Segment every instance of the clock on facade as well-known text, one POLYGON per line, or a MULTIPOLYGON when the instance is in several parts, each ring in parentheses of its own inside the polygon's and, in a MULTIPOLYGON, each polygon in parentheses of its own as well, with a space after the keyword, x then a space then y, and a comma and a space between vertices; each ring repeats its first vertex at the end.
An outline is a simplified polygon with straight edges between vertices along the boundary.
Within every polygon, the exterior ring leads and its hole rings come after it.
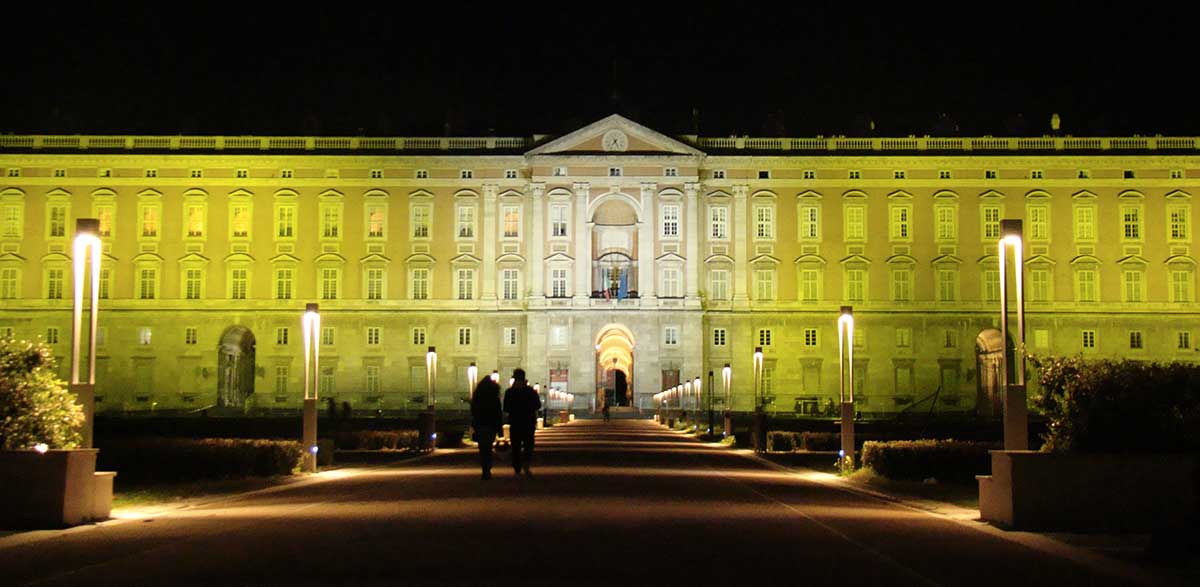
POLYGON ((603 135, 603 147, 605 151, 625 151, 628 146, 628 138, 624 133, 618 130, 611 130, 603 135))

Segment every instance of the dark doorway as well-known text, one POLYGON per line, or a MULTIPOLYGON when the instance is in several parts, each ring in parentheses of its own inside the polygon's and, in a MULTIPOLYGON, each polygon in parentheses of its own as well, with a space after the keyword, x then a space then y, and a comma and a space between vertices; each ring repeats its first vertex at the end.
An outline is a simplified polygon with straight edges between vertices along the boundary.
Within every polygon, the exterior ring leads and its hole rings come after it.
POLYGON ((615 382, 614 386, 617 406, 628 406, 629 404, 627 379, 625 374, 623 371, 617 370, 615 373, 615 382))
POLYGON ((255 353, 256 342, 252 331, 242 326, 232 326, 224 332, 218 347, 218 391, 217 406, 222 407, 244 407, 248 398, 253 394, 256 374, 255 353))

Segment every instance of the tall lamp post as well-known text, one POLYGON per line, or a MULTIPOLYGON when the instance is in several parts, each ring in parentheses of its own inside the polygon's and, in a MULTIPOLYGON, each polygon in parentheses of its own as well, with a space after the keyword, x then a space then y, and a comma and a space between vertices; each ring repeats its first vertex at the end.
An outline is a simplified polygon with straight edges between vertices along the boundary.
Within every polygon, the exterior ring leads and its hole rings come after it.
POLYGON ((427 409, 419 415, 418 426, 421 437, 419 445, 428 448, 433 448, 436 443, 436 386, 437 364, 437 354, 435 346, 429 346, 426 357, 426 377, 427 409))
POLYGON ((841 424, 841 442, 842 458, 852 466, 855 461, 854 418, 854 411, 853 388, 854 384, 853 355, 854 320, 851 306, 842 306, 838 320, 839 364, 839 381, 841 424))
POLYGON ((692 382, 693 398, 693 422, 699 423, 699 413, 702 406, 702 391, 701 380, 699 376, 695 376, 692 382))
POLYGON ((708 393, 707 401, 708 421, 708 425, 707 430, 708 434, 712 434, 714 425, 713 400, 713 387, 714 371, 710 369, 708 373, 708 383, 707 387, 708 393))
POLYGON ((692 380, 685 380, 683 384, 683 391, 680 398, 680 405, 682 413, 686 415, 690 404, 691 404, 692 392, 692 380))
POLYGON ((754 349, 753 360, 753 378, 755 410, 753 417, 754 428, 753 432, 754 448, 756 452, 764 452, 766 448, 766 418, 762 403, 761 390, 763 375, 763 348, 759 346, 754 349))
POLYGON ((304 392, 302 441, 304 452, 302 467, 307 472, 317 472, 317 412, 319 373, 319 342, 320 324, 319 307, 317 303, 308 303, 302 318, 302 328, 304 339, 304 392))
POLYGON ((732 404, 731 391, 731 365, 726 362, 722 370, 723 395, 724 401, 723 434, 727 436, 734 433, 733 426, 732 404))
POLYGON ((93 448, 95 407, 95 376, 100 268, 102 249, 99 237, 99 219, 82 218, 77 220, 73 248, 73 316, 71 374, 70 390, 78 399, 83 408, 85 418, 82 433, 82 448, 93 448), (88 338, 88 368, 86 382, 81 381, 80 374, 83 303, 85 279, 90 253, 90 304, 88 338))
POLYGON ((1001 238, 998 246, 999 264, 1001 351, 1001 380, 1005 391, 1004 412, 1004 450, 1028 450, 1028 444, 1025 360, 1025 325, 1023 283, 1022 221, 1018 219, 1003 219, 1001 223, 1001 238), (1017 316, 1018 338, 1014 352, 1016 382, 1009 381, 1007 349, 1008 339, 1008 312, 1006 278, 1007 251, 1010 246, 1013 251, 1017 316))
POLYGON ((473 399, 473 395, 478 379, 478 369, 475 362, 473 360, 467 369, 468 391, 468 397, 473 399))

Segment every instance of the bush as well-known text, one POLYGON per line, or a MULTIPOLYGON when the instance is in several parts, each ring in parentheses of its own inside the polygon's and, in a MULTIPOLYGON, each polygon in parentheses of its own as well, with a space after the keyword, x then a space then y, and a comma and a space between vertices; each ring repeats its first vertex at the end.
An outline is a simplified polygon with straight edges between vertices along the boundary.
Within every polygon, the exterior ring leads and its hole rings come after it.
POLYGON ((49 347, 42 343, 0 339, 0 450, 28 449, 42 442, 55 449, 68 449, 77 447, 81 440, 80 429, 84 422, 83 410, 62 380, 55 375, 55 361, 49 347))
POLYGON ((336 438, 336 447, 340 450, 417 450, 418 430, 400 430, 386 431, 364 430, 362 431, 350 431, 339 433, 336 438))
POLYGON ((767 437, 767 450, 777 452, 791 452, 797 449, 800 444, 798 434, 794 432, 786 431, 769 431, 767 437))
POLYGON ((1041 392, 1033 398, 1033 405, 1048 418, 1048 431, 1043 437, 1043 451, 1098 453, 1115 452, 1194 452, 1200 450, 1200 365, 1185 363, 1152 363, 1127 360, 1086 362, 1079 358, 1053 357, 1030 357, 1037 371, 1041 392))
POLYGON ((1000 448, 997 444, 950 440, 927 440, 878 442, 870 441, 864 443, 862 451, 862 463, 879 474, 894 480, 923 480, 931 477, 942 481, 961 482, 973 481, 975 475, 990 473, 990 450, 1000 448))
POLYGON ((803 450, 810 451, 838 451, 841 447, 841 438, 840 433, 820 432, 806 432, 801 433, 800 444, 803 450))
POLYGON ((300 465, 303 449, 299 442, 271 440, 143 438, 113 441, 104 445, 99 456, 99 467, 118 471, 123 480, 188 481, 202 479, 217 479, 262 476, 291 475, 300 465))

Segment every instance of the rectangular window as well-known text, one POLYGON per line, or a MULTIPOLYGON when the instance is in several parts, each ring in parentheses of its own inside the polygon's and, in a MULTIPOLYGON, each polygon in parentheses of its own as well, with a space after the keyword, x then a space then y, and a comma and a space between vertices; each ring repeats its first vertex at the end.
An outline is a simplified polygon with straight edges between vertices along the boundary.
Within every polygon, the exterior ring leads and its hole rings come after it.
POLYGON ((1077 174, 1078 179, 1088 179, 1091 177, 1090 170, 1080 169, 1077 174))
POLYGON ((1141 236, 1141 210, 1139 206, 1131 206, 1121 206, 1121 212, 1123 232, 1123 240, 1140 240, 1141 236))
POLYGON ((661 212, 661 224, 662 230, 661 235, 665 238, 674 238, 679 236, 679 221, 680 207, 674 204, 662 205, 661 212))
POLYGON ((420 169, 415 171, 415 179, 428 179, 429 175, 428 170, 420 169))
POLYGON ((513 169, 506 169, 504 172, 505 179, 518 179, 518 174, 517 170, 513 169))
POLYGON ((800 281, 801 301, 813 302, 818 300, 820 296, 819 279, 819 271, 806 269, 800 272, 800 281))
POLYGON ((377 394, 381 393, 381 367, 377 365, 369 365, 365 367, 366 391, 369 394, 377 394))
POLYGON ((897 348, 912 348, 912 332, 911 328, 896 328, 895 333, 895 342, 897 348))
POLYGON ((518 342, 518 330, 514 327, 505 327, 502 332, 502 341, 505 346, 516 346, 518 342))
POLYGON ((1027 211, 1029 221, 1028 238, 1034 241, 1045 241, 1049 240, 1050 229, 1049 222, 1049 210, 1048 206, 1039 205, 1035 206, 1030 206, 1027 211))
POLYGON ((230 236, 234 238, 245 238, 249 236, 249 231, 251 223, 250 215, 251 211, 249 205, 241 204, 233 204, 230 209, 231 220, 230 221, 230 236))
POLYGON ((330 326, 323 326, 321 332, 320 343, 324 346, 333 346, 335 343, 335 329, 330 326))
POLYGON ((1096 237, 1096 216, 1095 207, 1088 205, 1083 205, 1074 207, 1075 240, 1079 242, 1093 242, 1096 237))
POLYGON ((1082 349, 1094 349, 1096 346, 1096 334, 1094 330, 1082 330, 1082 349))
POLYGON ((457 209, 457 237, 464 239, 473 239, 475 235, 475 206, 459 206, 457 209))
POLYGON ((235 268, 230 270, 230 299, 241 300, 246 299, 247 295, 248 281, 248 270, 244 268, 235 268))
POLYGON ((159 219, 159 211, 157 206, 153 205, 144 205, 142 208, 141 231, 142 237, 156 237, 158 233, 159 219))
POLYGON ((755 271, 755 284, 756 300, 775 300, 774 271, 769 269, 755 271))
POLYGON ((109 299, 111 280, 111 269, 101 269, 99 283, 99 298, 104 299, 109 299))
POLYGON ((384 270, 381 268, 371 268, 366 271, 367 300, 379 300, 383 299, 384 270))
POLYGON ((519 296, 519 272, 515 269, 505 269, 501 271, 502 289, 502 299, 507 300, 516 300, 519 296))
POLYGON ((802 174, 802 178, 807 180, 811 180, 816 179, 816 170, 803 170, 802 174))
POLYGON ((982 207, 981 212, 982 224, 982 235, 985 240, 991 240, 998 239, 1000 235, 1000 229, 1001 211, 1000 206, 988 205, 982 207))
POLYGON ((1187 350, 1191 348, 1190 339, 1190 331, 1181 331, 1177 333, 1177 349, 1183 350, 1187 350))
POLYGON ((663 331, 663 337, 664 345, 669 346, 674 346, 678 345, 679 337, 678 327, 674 326, 666 326, 663 331))
POLYGON ((1046 329, 1034 329, 1034 344, 1035 348, 1046 349, 1049 347, 1049 331, 1046 329))
POLYGON ((18 288, 18 270, 15 268, 7 267, 0 270, 0 299, 13 299, 17 298, 18 288))
POLYGON ((1030 179, 1044 179, 1044 172, 1041 170, 1032 170, 1030 173, 1030 179))
MULTIPOLYGON (((21 204, 11 203, 3 206, 3 232, 2 236, 7 239, 19 239, 23 232, 23 210, 21 204)), ((102 223, 102 229, 105 227, 102 223)))
POLYGON ((1169 240, 1174 241, 1185 241, 1189 239, 1190 232, 1189 227, 1189 208, 1181 206, 1173 206, 1168 209, 1169 240))
POLYGON ((848 178, 854 180, 861 179, 861 170, 848 170, 848 178))
POLYGON ((64 299, 64 289, 65 269, 48 269, 46 273, 47 277, 47 299, 64 299))
POLYGON ((551 327, 550 332, 550 337, 551 345, 555 347, 562 347, 566 346, 568 337, 568 331, 566 326, 560 326, 556 325, 551 327))
POLYGON ((518 238, 520 234, 520 208, 516 206, 505 206, 503 209, 503 236, 506 238, 518 238))
POLYGON ((472 329, 469 327, 460 327, 458 330, 458 346, 468 346, 471 344, 472 334, 472 329))
POLYGON ((286 205, 280 205, 277 210, 277 236, 281 238, 293 238, 295 234, 296 208, 295 205, 288 204, 286 205))
POLYGON ((567 297, 567 269, 552 269, 551 274, 551 297, 558 298, 563 298, 567 297))
POLYGON ((952 242, 957 240, 957 209, 952 206, 939 206, 935 208, 935 234, 937 242, 952 242))
POLYGON ((713 346, 722 347, 726 345, 727 332, 725 328, 714 328, 713 331, 713 335, 712 342, 713 346))
POLYGON ((623 170, 619 167, 610 167, 608 171, 609 177, 619 177, 623 175, 623 170))
POLYGON ((951 302, 956 301, 957 297, 958 283, 958 270, 954 269, 938 269, 936 274, 937 276, 937 285, 938 301, 945 302, 951 302))
POLYGON ((772 329, 758 329, 758 346, 762 346, 764 347, 772 345, 772 329))
POLYGON ((1098 291, 1097 276, 1095 270, 1078 270, 1076 274, 1077 287, 1076 288, 1077 301, 1084 302, 1094 302, 1098 301, 1098 291))
POLYGON ((678 168, 672 167, 664 167, 664 177, 678 177, 678 168))
POLYGON ((1143 339, 1141 331, 1130 331, 1129 336, 1129 348, 1134 350, 1138 350, 1143 349, 1143 339))
POLYGON ((275 329, 276 335, 275 345, 284 345, 289 345, 290 327, 278 327, 275 329))
POLYGON ((460 179, 473 179, 473 170, 465 169, 460 171, 460 179))
POLYGON ((1051 301, 1050 276, 1050 271, 1043 269, 1036 269, 1029 272, 1029 296, 1031 301, 1042 302, 1046 302, 1051 301))
POLYGON ((338 299, 339 270, 335 268, 325 268, 321 270, 321 299, 328 300, 333 300, 338 299))
POLYGON ((382 169, 372 169, 368 172, 371 179, 381 179, 384 177, 384 173, 382 169))
POLYGON ((412 330, 412 344, 415 346, 422 346, 426 345, 426 331, 425 327, 414 327, 412 330))
POLYGON ((710 272, 710 298, 714 300, 729 300, 729 272, 726 270, 714 270, 710 272))
POLYGON ((818 331, 814 328, 806 328, 803 333, 804 337, 804 346, 810 348, 818 347, 818 331))
POLYGON ((904 302, 911 301, 912 295, 912 271, 909 269, 895 269, 891 271, 892 281, 892 297, 893 301, 904 302))
POLYGON ((1139 302, 1143 301, 1143 273, 1139 270, 1128 270, 1123 272, 1123 286, 1126 302, 1139 302))
POLYGON ((322 366, 319 376, 319 394, 328 397, 335 393, 335 368, 332 366, 322 366))
POLYGON ((726 179, 726 170, 712 170, 712 179, 726 179))
POLYGON ((866 211, 865 206, 857 205, 845 206, 845 240, 850 241, 861 241, 865 240, 866 211))
POLYGON ((568 206, 565 204, 555 204, 550 207, 551 217, 551 237, 566 237, 568 234, 568 206))
POLYGON ((724 240, 728 238, 728 208, 723 206, 714 206, 709 209, 709 217, 711 229, 710 232, 711 238, 715 240, 724 240))
POLYGON ((906 171, 902 170, 895 170, 893 175, 894 179, 905 179, 906 177, 906 171))
POLYGON ((1193 275, 1190 270, 1171 270, 1171 302, 1184 303, 1193 301, 1192 291, 1193 275))
POLYGON ((246 169, 238 169, 235 174, 237 178, 241 179, 248 178, 248 170, 246 169))
POLYGON ((195 238, 204 236, 204 231, 205 209, 203 205, 197 204, 187 205, 186 212, 187 231, 186 236, 195 238))
POLYGON ((104 237, 110 237, 112 234, 112 230, 114 211, 114 206, 110 204, 99 204, 94 207, 96 217, 99 221, 99 236, 104 237))
POLYGON ((755 209, 755 216, 756 228, 755 237, 759 240, 770 240, 774 239, 774 208, 770 206, 757 206, 755 209))
POLYGON ((141 327, 138 331, 138 344, 142 346, 147 346, 151 344, 152 340, 152 329, 148 327, 141 327))
POLYGON ((430 234, 430 225, 432 209, 429 205, 416 205, 412 207, 411 217, 412 219, 412 237, 422 239, 429 238, 430 234))
POLYGON ((568 175, 568 167, 558 166, 552 169, 552 176, 559 177, 564 177, 568 175))
POLYGON ((800 240, 820 240, 820 209, 816 206, 803 206, 800 210, 800 240))
POLYGON ((290 169, 281 169, 279 173, 281 178, 290 179, 294 178, 294 170, 290 169))
POLYGON ((891 228, 890 235, 892 241, 907 241, 911 240, 911 207, 906 205, 895 205, 891 207, 891 228))
POLYGON ((939 170, 939 179, 952 179, 952 174, 950 170, 939 170))
POLYGON ((995 170, 985 170, 985 179, 996 179, 998 176, 998 172, 995 170))
POLYGON ((65 206, 59 205, 51 205, 48 211, 48 236, 52 238, 65 236, 66 228, 66 222, 67 210, 65 206))
POLYGON ((288 300, 293 299, 293 285, 294 273, 292 269, 288 268, 280 268, 275 271, 275 297, 279 300, 288 300))
POLYGON ((157 271, 153 268, 143 268, 139 271, 138 288, 138 299, 156 299, 156 289, 157 271))
POLYGON ((366 344, 370 346, 377 346, 381 344, 381 338, 382 328, 377 326, 372 326, 367 328, 367 339, 366 344))
POLYGON ((866 274, 865 270, 859 269, 848 269, 846 272, 846 296, 848 300, 857 302, 865 300, 865 284, 866 274))
POLYGON ((457 269, 457 299, 462 300, 469 300, 473 299, 474 285, 474 270, 470 269, 457 269))
POLYGON ((411 298, 415 300, 424 300, 429 299, 429 269, 425 268, 416 268, 412 270, 411 298))
POLYGON ((1000 274, 998 269, 985 269, 982 274, 984 289, 984 300, 988 302, 998 302, 1000 298, 1000 274))
POLYGON ((58 344, 59 340, 59 329, 56 327, 48 327, 46 332, 45 341, 48 344, 53 345, 58 344))
POLYGON ((662 272, 662 297, 674 298, 675 297, 682 297, 680 271, 676 268, 665 268, 662 272))
POLYGON ((275 366, 274 375, 274 381, 273 390, 275 394, 282 395, 287 393, 288 387, 289 370, 288 366, 278 365, 280 366, 275 366))
POLYGON ((367 238, 373 239, 384 238, 385 234, 384 230, 386 215, 385 207, 376 205, 374 206, 367 206, 366 210, 367 224, 367 238))
POLYGON ((945 329, 943 332, 943 348, 950 349, 957 348, 958 344, 958 336, 956 331, 952 329, 945 329))
POLYGON ((201 298, 202 283, 203 277, 203 270, 196 268, 190 268, 185 270, 185 299, 193 300, 197 300, 201 298))
POLYGON ((340 209, 335 205, 324 205, 321 210, 321 226, 322 238, 331 239, 339 238, 340 234, 340 209))

